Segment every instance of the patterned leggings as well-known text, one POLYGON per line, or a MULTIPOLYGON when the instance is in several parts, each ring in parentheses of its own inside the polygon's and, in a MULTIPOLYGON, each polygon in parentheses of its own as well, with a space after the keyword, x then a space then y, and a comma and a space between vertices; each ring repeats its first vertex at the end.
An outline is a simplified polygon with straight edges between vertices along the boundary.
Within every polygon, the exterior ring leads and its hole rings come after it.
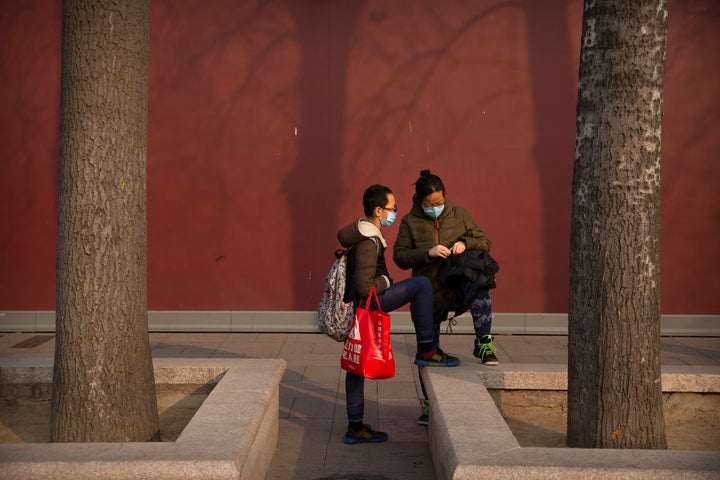
MULTIPOLYGON (((473 321, 473 325, 476 337, 480 338, 491 333, 492 321, 492 300, 488 289, 479 289, 470 306, 470 311, 473 321)), ((441 321, 446 318, 448 311, 453 311, 456 307, 455 301, 451 301, 447 309, 439 317, 435 319, 435 339, 439 344, 441 321)))
POLYGON ((472 316, 475 333, 478 338, 482 337, 484 335, 489 335, 491 331, 492 317, 492 300, 488 289, 480 289, 477 293, 471 305, 470 310, 472 316))

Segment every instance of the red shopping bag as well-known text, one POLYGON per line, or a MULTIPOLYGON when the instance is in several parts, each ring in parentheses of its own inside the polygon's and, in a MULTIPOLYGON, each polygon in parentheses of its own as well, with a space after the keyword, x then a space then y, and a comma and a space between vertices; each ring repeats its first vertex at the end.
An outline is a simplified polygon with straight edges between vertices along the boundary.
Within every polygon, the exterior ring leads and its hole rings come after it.
POLYGON ((375 288, 372 286, 364 308, 358 306, 350 332, 345 342, 341 360, 341 368, 360 376, 371 379, 383 379, 392 378, 395 374, 395 365, 390 338, 390 329, 391 323, 389 314, 382 311, 375 288), (370 310, 371 297, 375 299, 378 310, 370 310))

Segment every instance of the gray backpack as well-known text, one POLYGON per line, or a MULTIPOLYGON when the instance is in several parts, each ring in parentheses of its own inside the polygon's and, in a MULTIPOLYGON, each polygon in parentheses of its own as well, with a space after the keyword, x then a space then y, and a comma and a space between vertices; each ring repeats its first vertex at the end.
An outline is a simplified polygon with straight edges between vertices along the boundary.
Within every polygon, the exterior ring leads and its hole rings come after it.
POLYGON ((331 267, 326 278, 323 294, 318 310, 318 323, 320 330, 331 338, 339 342, 344 342, 348 336, 355 313, 355 307, 354 302, 344 302, 344 296, 346 287, 347 255, 350 248, 346 250, 338 250, 334 253, 336 258, 331 267))

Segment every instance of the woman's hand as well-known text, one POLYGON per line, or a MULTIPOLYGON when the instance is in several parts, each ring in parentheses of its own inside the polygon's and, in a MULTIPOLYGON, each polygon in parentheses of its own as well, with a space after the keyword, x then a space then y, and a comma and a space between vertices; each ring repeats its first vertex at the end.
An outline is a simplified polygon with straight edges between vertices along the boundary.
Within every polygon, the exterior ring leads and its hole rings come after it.
POLYGON ((458 241, 453 245, 451 249, 451 253, 457 255, 462 254, 466 249, 467 248, 465 243, 461 241, 458 241))
POLYGON ((431 248, 428 252, 428 256, 432 258, 434 257, 447 258, 451 253, 450 249, 442 245, 437 245, 431 248))

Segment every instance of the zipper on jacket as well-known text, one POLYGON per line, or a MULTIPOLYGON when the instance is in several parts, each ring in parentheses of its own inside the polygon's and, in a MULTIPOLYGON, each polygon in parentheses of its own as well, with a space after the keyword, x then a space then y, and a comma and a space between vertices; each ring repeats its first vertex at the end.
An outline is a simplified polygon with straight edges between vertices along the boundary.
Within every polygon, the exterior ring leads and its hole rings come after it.
POLYGON ((435 230, 434 235, 435 233, 435 245, 439 245, 439 221, 436 217, 434 220, 434 226, 435 230))

